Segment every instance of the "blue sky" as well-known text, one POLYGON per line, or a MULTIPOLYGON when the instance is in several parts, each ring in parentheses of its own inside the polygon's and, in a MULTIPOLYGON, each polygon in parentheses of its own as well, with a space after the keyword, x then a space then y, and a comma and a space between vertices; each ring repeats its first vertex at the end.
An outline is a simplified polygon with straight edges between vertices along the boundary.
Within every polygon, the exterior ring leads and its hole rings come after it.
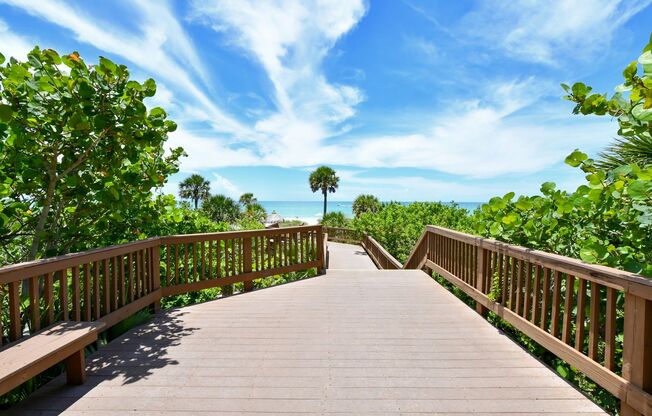
POLYGON ((511 191, 527 194, 536 193, 541 182, 553 180, 564 188, 575 188, 582 180, 580 173, 563 165, 563 158, 576 147, 595 155, 616 135, 617 123, 605 118, 572 116, 572 105, 561 99, 560 82, 584 81, 600 92, 611 92, 621 81, 621 70, 639 55, 652 30, 652 0, 514 1, 339 0, 301 1, 153 1, 139 0, 92 1, 0 0, 0 53, 21 57, 35 44, 64 52, 79 51, 88 63, 103 55, 128 66, 136 79, 155 78, 159 90, 150 104, 163 106, 179 126, 167 145, 184 147, 189 155, 182 163, 182 172, 172 178, 165 189, 174 193, 179 181, 195 171, 210 179, 213 191, 234 196, 251 191, 261 200, 309 200, 321 198, 311 193, 306 182, 310 169, 323 163, 335 167, 342 180, 333 200, 350 200, 360 193, 372 193, 384 200, 437 200, 480 201, 511 191))

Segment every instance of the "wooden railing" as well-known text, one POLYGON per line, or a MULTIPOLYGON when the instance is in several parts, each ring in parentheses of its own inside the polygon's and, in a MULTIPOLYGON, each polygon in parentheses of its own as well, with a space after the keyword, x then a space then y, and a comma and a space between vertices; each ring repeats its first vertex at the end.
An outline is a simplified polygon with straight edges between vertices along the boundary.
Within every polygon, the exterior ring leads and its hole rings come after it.
POLYGON ((401 263, 397 260, 383 247, 374 239, 370 235, 365 235, 362 239, 361 244, 369 256, 379 269, 401 269, 402 267, 401 263))
POLYGON ((325 266, 325 253, 322 226, 303 226, 277 229, 157 237, 121 245, 8 266, 0 268, 0 344, 16 341, 59 321, 102 321, 109 327, 137 311, 150 305, 157 308, 162 297, 220 286, 227 288, 234 283, 244 282, 245 291, 252 290, 254 279, 313 268, 323 273, 325 266))
POLYGON ((627 272, 603 266, 586 264, 578 260, 561 256, 473 236, 439 227, 428 226, 406 263, 405 268, 428 268, 462 290, 475 301, 478 312, 483 314, 490 310, 548 350, 580 371, 621 400, 621 415, 652 415, 652 300, 652 280, 627 272))

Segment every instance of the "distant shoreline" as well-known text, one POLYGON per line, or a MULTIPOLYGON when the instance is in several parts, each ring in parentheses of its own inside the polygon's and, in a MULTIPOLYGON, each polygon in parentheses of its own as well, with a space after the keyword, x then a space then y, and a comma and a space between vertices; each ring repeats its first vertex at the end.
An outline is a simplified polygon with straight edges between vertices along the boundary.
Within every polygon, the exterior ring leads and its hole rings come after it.
MULTIPOLYGON (((323 201, 319 200, 313 200, 309 201, 258 201, 266 210, 268 214, 274 212, 282 216, 284 220, 299 220, 311 225, 318 223, 321 218, 323 210, 323 201)), ((327 212, 342 212, 346 216, 352 218, 353 216, 352 207, 353 201, 332 201, 328 200, 327 212)), ((457 205, 470 211, 474 210, 485 202, 455 202, 457 205)), ((384 201, 387 202, 396 202, 403 205, 407 205, 414 202, 439 202, 441 201, 413 201, 409 202, 399 201, 384 201)), ((441 202, 447 205, 452 202, 441 202)))

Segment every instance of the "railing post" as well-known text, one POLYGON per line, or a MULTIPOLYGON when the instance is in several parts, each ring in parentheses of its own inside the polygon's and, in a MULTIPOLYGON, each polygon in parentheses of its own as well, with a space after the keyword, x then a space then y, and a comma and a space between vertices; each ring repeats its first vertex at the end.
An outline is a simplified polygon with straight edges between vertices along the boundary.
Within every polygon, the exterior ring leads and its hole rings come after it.
MULTIPOLYGON (((160 267, 161 269, 160 260, 160 251, 161 245, 157 244, 151 248, 152 252, 152 291, 157 291, 161 288, 160 277, 160 267)), ((160 298, 159 296, 152 305, 155 312, 160 310, 160 298)))
MULTIPOLYGON (((475 246, 477 253, 476 278, 476 289, 485 294, 485 281, 486 267, 485 254, 486 250, 479 246, 475 246)), ((476 301, 476 311, 485 318, 487 315, 487 308, 483 306, 480 302, 476 301)))
MULTIPOLYGON (((636 386, 647 392, 652 394, 652 301, 642 298, 630 293, 625 293, 624 318, 623 361, 622 373, 623 377, 636 386)), ((621 404, 621 416, 627 416, 642 415, 623 400, 621 404)))
POLYGON ((320 225, 317 230, 317 257, 320 264, 319 264, 317 272, 321 275, 326 273, 326 262, 325 255, 327 250, 325 246, 326 242, 324 238, 324 228, 320 225))
MULTIPOLYGON (((252 237, 247 237, 243 239, 243 272, 245 275, 252 272, 252 237)), ((245 280, 244 283, 244 291, 249 292, 253 290, 253 280, 245 280)))

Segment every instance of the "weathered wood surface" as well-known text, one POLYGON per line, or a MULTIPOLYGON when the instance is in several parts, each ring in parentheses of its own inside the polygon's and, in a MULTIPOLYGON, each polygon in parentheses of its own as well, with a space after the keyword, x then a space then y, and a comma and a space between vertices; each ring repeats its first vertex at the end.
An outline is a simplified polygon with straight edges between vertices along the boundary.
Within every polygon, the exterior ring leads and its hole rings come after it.
POLYGON ((421 271, 331 270, 324 276, 162 313, 145 326, 130 331, 89 358, 87 384, 70 388, 59 378, 31 397, 24 405, 14 410, 14 414, 121 415, 131 411, 140 414, 291 414, 452 414, 603 414, 597 406, 523 350, 421 271))
POLYGON ((358 245, 347 244, 329 241, 328 244, 328 249, 330 257, 329 265, 329 269, 342 269, 371 270, 377 270, 377 268, 372 260, 364 249, 364 248, 358 245))
POLYGON ((61 362, 66 362, 68 383, 79 384, 84 381, 84 367, 80 365, 75 365, 74 357, 83 362, 84 348, 97 340, 98 333, 106 326, 101 322, 63 322, 45 329, 29 337, 10 345, 0 350, 0 395, 4 394, 45 370, 61 362))

